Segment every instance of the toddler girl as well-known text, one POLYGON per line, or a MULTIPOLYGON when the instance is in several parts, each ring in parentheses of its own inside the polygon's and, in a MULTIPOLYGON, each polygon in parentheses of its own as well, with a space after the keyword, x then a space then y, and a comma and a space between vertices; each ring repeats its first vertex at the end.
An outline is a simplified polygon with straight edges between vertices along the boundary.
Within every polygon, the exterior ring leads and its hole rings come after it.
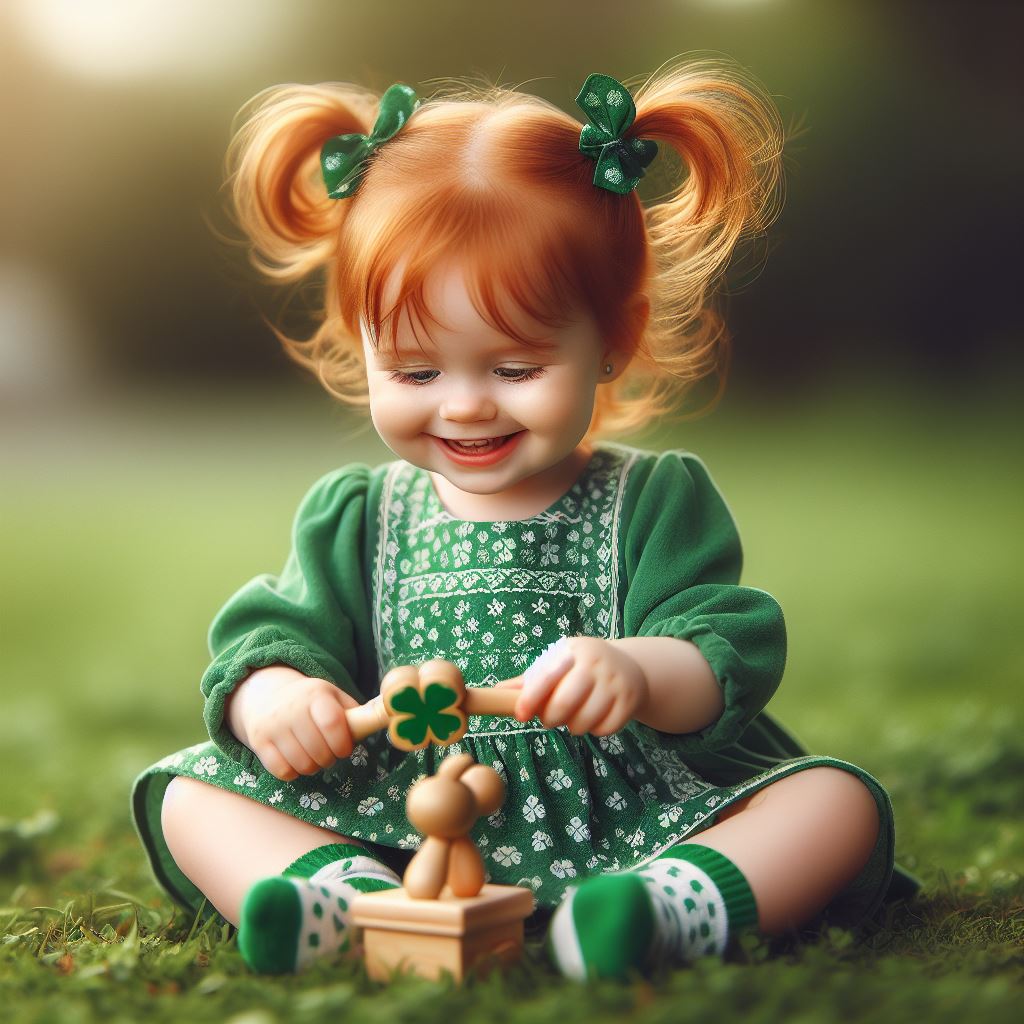
POLYGON ((576 98, 586 123, 517 90, 453 93, 421 103, 406 85, 378 97, 349 85, 287 86, 264 92, 231 148, 233 202, 258 267, 274 280, 322 283, 322 314, 312 339, 282 343, 340 399, 367 405, 375 428, 397 459, 377 468, 349 464, 315 483, 297 511, 291 553, 279 576, 260 575, 232 597, 211 626, 213 661, 201 682, 210 741, 168 757, 140 776, 132 806, 158 880, 187 908, 212 907, 238 927, 241 952, 255 971, 286 971, 351 947, 350 902, 357 893, 392 886, 418 839, 404 818, 405 793, 442 758, 464 750, 502 773, 508 798, 474 833, 493 882, 530 886, 540 908, 552 911, 549 949, 569 977, 616 976, 726 952, 744 926, 774 934, 824 918, 853 925, 914 883, 894 868, 891 802, 875 778, 850 763, 807 754, 763 709, 780 682, 786 650, 782 612, 767 592, 740 586, 741 548, 731 515, 701 460, 682 450, 657 454, 596 437, 645 425, 670 410, 684 388, 719 365, 725 334, 708 298, 741 235, 765 227, 774 212, 782 140, 776 113, 758 90, 721 65, 701 63, 663 69, 632 95, 619 81, 591 74, 576 98), (371 699, 389 668, 439 657, 456 662, 471 687, 522 677, 515 718, 474 717, 463 741, 403 754, 378 734, 353 745, 344 710, 371 699), (645 208, 634 190, 662 148, 681 157, 681 181, 645 208))

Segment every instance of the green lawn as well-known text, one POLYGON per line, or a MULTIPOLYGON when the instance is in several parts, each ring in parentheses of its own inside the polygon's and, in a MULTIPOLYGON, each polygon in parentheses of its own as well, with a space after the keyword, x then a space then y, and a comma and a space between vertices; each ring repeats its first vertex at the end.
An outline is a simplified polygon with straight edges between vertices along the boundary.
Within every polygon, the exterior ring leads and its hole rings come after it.
POLYGON ((348 460, 382 461, 388 455, 372 433, 307 391, 301 401, 140 399, 113 405, 107 416, 56 417, 40 427, 0 423, 0 535, 3 713, 0 719, 0 998, 17 1021, 222 1020, 241 1022, 356 1020, 674 1020, 720 1015, 754 1021, 1017 1019, 1023 966, 1024 760, 1019 580, 1024 558, 1024 445, 1005 405, 960 398, 897 400, 893 393, 836 396, 813 406, 727 403, 711 417, 641 440, 652 447, 685 446, 703 455, 739 520, 747 552, 746 582, 773 591, 788 612, 791 666, 771 709, 812 749, 859 763, 889 786, 897 813, 897 856, 926 882, 923 897, 860 937, 836 930, 802 946, 750 943, 737 963, 707 963, 643 983, 578 990, 551 973, 536 947, 521 969, 459 988, 407 980, 386 989, 367 981, 357 966, 320 967, 298 979, 268 980, 248 976, 231 941, 215 926, 195 933, 152 883, 127 817, 127 789, 139 768, 202 735, 197 683, 205 663, 205 630, 219 603, 250 575, 278 568, 286 552, 290 517, 305 488, 322 472, 348 460))

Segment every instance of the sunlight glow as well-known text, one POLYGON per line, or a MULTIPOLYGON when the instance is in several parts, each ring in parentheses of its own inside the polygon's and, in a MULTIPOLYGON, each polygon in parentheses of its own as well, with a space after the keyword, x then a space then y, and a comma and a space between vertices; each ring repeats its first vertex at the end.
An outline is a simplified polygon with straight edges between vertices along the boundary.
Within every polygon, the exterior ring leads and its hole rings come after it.
POLYGON ((286 5, 256 4, 239 0, 219 0, 215 3, 188 0, 9 0, 8 12, 15 31, 21 30, 26 43, 65 70, 90 77, 120 79, 156 76, 169 71, 215 74, 244 59, 281 33, 287 10, 286 5))

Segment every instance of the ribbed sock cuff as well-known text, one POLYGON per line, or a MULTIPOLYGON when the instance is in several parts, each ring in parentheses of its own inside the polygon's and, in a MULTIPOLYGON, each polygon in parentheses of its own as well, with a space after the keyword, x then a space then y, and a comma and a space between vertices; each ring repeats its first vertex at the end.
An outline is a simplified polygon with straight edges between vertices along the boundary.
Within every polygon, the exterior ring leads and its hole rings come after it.
POLYGON ((370 857, 376 860, 365 848, 351 844, 326 844, 312 850, 298 858, 283 871, 281 875, 294 877, 309 878, 321 869, 346 857, 370 857))
POLYGON ((757 921, 756 901, 748 883, 734 863, 718 851, 708 847, 688 843, 677 845, 664 852, 659 859, 670 858, 684 860, 694 865, 707 874, 718 889, 725 905, 729 923, 730 934, 737 932, 742 928, 757 921))

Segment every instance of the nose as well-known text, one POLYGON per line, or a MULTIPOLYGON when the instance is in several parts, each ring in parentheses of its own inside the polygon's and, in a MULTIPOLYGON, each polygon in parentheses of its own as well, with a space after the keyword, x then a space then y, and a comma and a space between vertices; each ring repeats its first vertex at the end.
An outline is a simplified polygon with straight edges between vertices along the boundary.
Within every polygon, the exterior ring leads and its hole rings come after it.
POLYGON ((486 422, 494 419, 497 414, 497 407, 494 401, 482 391, 469 388, 462 388, 446 397, 440 405, 439 414, 443 420, 464 423, 486 422))

